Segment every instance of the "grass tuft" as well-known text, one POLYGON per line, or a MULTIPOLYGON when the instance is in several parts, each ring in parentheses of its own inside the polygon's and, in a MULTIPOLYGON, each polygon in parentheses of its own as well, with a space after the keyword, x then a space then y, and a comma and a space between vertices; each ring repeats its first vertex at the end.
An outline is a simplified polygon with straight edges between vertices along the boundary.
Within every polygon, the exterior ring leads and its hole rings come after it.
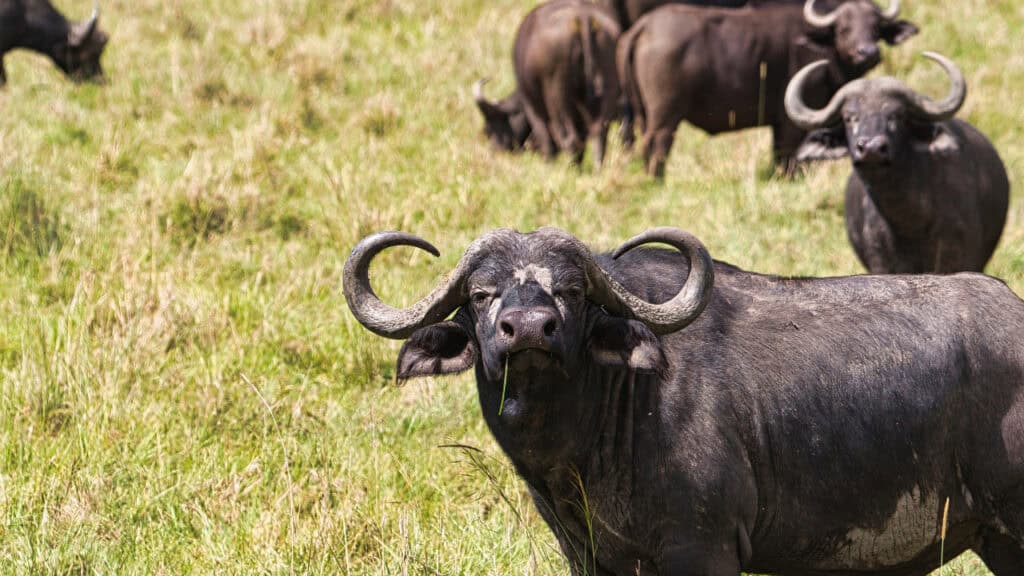
POLYGON ((36 186, 16 176, 0 183, 0 249, 8 261, 20 264, 35 262, 60 250, 68 233, 66 226, 60 214, 48 204, 47 200, 37 190, 36 186))

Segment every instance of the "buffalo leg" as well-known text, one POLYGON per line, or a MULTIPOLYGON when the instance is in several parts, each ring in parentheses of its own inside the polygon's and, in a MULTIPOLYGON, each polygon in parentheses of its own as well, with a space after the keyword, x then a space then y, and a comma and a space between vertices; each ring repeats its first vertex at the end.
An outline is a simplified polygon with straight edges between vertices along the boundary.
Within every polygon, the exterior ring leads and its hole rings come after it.
POLYGON ((593 163, 595 168, 600 167, 603 163, 606 150, 606 145, 609 128, 608 122, 601 120, 597 120, 590 125, 590 139, 593 149, 593 163))
POLYGON ((534 143, 542 155, 549 160, 553 158, 555 154, 554 144, 546 122, 538 113, 533 106, 528 103, 524 105, 524 110, 531 129, 531 137, 534 143))
POLYGON ((576 164, 581 164, 586 144, 585 140, 586 128, 582 118, 579 113, 572 94, 566 91, 565 87, 558 82, 549 82, 544 85, 544 102, 550 121, 549 128, 558 150, 570 154, 576 164))
POLYGON ((620 111, 620 122, 619 133, 622 146, 626 151, 631 151, 635 141, 635 135, 637 115, 630 100, 627 95, 623 94, 619 101, 618 107, 620 111))
POLYGON ((1024 549, 1015 539, 991 530, 984 534, 981 546, 976 551, 989 569, 996 576, 1008 576, 1024 574, 1024 549))
POLYGON ((786 176, 794 176, 797 166, 796 153, 806 134, 794 125, 788 122, 773 126, 773 160, 776 168, 783 170, 786 176))
POLYGON ((645 160, 648 174, 659 179, 663 179, 665 171, 665 164, 674 141, 674 128, 659 128, 645 135, 643 144, 645 160))
POLYGON ((2 58, 0 58, 0 86, 4 86, 7 80, 6 78, 6 74, 2 58))

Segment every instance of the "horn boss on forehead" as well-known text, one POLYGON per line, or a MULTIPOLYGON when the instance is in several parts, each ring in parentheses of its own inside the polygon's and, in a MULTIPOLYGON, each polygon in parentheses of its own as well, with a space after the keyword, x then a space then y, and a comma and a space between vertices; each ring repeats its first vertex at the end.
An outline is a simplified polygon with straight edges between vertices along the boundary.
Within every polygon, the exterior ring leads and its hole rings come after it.
MULTIPOLYGON (((833 26, 837 20, 840 13, 844 7, 842 3, 831 11, 825 14, 818 13, 815 9, 816 0, 806 0, 804 7, 804 18, 807 23, 817 28, 827 28, 833 26)), ((887 8, 880 13, 884 20, 894 20, 898 17, 900 10, 900 0, 892 0, 887 8)))

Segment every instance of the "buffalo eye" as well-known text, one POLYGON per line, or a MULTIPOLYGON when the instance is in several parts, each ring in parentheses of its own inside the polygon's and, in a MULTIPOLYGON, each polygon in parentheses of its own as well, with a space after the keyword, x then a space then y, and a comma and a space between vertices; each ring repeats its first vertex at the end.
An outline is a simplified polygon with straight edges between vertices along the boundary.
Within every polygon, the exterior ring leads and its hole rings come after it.
POLYGON ((579 301, 583 295, 583 291, 578 287, 567 287, 565 288, 561 288, 555 291, 555 296, 560 298, 567 302, 574 303, 579 301))
POLYGON ((901 120, 900 115, 890 115, 887 119, 887 128, 889 132, 896 132, 901 120))
POLYGON ((857 122, 858 118, 855 114, 851 114, 847 116, 846 115, 845 122, 848 124, 854 124, 857 122))
POLYGON ((483 306, 490 299, 491 295, 489 292, 482 290, 477 290, 471 293, 471 300, 474 305, 478 307, 483 306))

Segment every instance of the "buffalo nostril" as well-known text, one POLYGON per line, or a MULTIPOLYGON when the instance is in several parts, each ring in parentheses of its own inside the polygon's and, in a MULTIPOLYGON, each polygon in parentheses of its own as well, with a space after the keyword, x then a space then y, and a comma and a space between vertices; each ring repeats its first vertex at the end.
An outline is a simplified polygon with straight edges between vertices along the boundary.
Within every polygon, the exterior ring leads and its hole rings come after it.
POLYGON ((545 336, 549 337, 553 336, 557 329, 557 323, 554 319, 550 319, 544 324, 543 329, 545 336))
POLYGON ((867 140, 862 138, 863 139, 858 139, 856 142, 856 148, 858 152, 864 152, 865 149, 867 145, 867 140))
POLYGON ((499 323, 499 327, 505 337, 511 338, 515 335, 515 331, 513 327, 508 321, 502 321, 499 323))

